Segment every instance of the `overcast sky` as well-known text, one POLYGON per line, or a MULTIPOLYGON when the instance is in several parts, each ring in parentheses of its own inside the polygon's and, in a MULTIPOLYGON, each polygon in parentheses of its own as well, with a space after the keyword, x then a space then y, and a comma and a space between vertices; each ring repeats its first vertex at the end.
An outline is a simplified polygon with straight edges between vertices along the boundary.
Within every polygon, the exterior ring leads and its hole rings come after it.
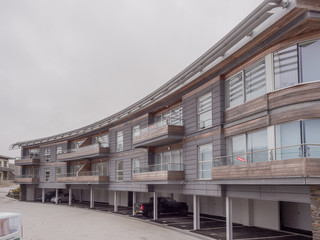
POLYGON ((20 151, 8 151, 9 145, 16 142, 50 136, 84 126, 112 115, 144 97, 171 79, 216 43, 263 1, 260 0, 110 0, 1 0, 0 5, 0 132, 0 154, 15 157, 20 155, 20 151))

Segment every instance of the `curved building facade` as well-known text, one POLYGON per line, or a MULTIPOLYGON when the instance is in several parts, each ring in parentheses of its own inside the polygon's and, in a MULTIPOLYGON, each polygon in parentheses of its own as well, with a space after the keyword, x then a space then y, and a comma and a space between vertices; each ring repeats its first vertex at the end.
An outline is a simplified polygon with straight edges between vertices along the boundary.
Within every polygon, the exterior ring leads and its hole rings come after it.
MULTIPOLYGON (((118 206, 132 206, 135 202, 148 201, 150 197, 169 196, 188 203, 190 213, 194 214, 193 229, 200 229, 200 214, 207 214, 226 218, 227 222, 232 218, 234 223, 277 230, 289 230, 313 235, 313 239, 320 239, 319 217, 320 193, 320 22, 320 6, 317 0, 266 0, 228 34, 193 63, 167 83, 143 99, 120 112, 88 126, 50 137, 14 143, 11 148, 21 148, 21 156, 15 164, 22 166, 21 176, 16 176, 15 182, 21 184, 21 199, 31 201, 48 191, 62 191, 74 194, 77 200, 89 203, 92 209, 95 203, 109 203, 117 211, 118 206)), ((232 227, 227 227, 227 236, 232 237, 232 227)))

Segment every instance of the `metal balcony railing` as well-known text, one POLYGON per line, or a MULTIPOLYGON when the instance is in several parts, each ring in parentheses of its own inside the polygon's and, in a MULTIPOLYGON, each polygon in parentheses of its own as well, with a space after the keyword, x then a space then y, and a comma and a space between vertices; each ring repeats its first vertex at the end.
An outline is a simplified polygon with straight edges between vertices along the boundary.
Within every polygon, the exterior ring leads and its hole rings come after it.
POLYGON ((40 159, 40 155, 38 154, 32 154, 28 155, 20 157, 15 157, 16 162, 17 161, 29 159, 40 159))
POLYGON ((39 178, 39 175, 37 174, 26 174, 22 175, 16 175, 15 178, 23 179, 26 178, 39 178))
POLYGON ((213 158, 213 167, 219 166, 234 165, 252 163, 272 161, 291 159, 300 158, 320 158, 320 144, 297 144, 299 145, 294 145, 276 148, 271 149, 267 149, 251 152, 241 153, 230 155, 225 156, 221 156, 213 158))
POLYGON ((146 167, 137 167, 133 169, 133 172, 134 174, 148 172, 166 171, 184 171, 183 164, 181 163, 165 163, 163 164, 158 164, 150 165, 146 167))
POLYGON ((107 176, 109 175, 105 172, 99 171, 87 171, 83 172, 68 173, 62 174, 57 174, 58 179, 60 176, 60 178, 67 177, 73 177, 90 176, 107 176))
POLYGON ((59 155, 71 153, 78 152, 84 152, 94 150, 94 149, 105 148, 109 147, 109 146, 98 144, 94 144, 92 145, 91 145, 83 147, 78 148, 70 149, 65 150, 60 153, 57 154, 59 155))
POLYGON ((169 118, 171 119, 167 119, 161 120, 147 126, 147 127, 140 129, 140 135, 142 134, 149 133, 147 132, 155 130, 163 126, 169 125, 174 126, 183 126, 184 124, 182 119, 180 118, 169 118))

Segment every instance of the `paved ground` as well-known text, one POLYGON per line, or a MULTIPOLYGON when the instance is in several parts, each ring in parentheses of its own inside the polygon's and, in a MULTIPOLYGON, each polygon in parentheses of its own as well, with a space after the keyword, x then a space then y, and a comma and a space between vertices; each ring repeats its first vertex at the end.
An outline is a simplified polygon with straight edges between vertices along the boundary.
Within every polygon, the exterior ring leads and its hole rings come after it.
POLYGON ((15 212, 22 213, 23 218, 24 240, 70 240, 93 239, 97 240, 114 239, 120 239, 163 240, 191 240, 200 239, 187 232, 175 231, 169 228, 132 218, 128 216, 119 215, 101 211, 94 211, 83 208, 69 207, 65 205, 46 204, 42 204, 35 202, 21 202, 4 196, 8 193, 8 188, 0 188, 0 211, 15 212))

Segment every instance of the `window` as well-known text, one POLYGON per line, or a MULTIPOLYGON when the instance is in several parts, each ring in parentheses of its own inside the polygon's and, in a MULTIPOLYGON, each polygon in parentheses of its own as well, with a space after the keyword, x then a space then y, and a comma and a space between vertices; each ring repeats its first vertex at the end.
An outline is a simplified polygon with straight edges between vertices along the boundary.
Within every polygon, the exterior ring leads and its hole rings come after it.
POLYGON ((276 147, 281 149, 277 149, 276 154, 276 159, 280 160, 286 159, 306 157, 320 158, 320 148, 318 145, 320 141, 320 119, 312 119, 310 120, 298 121, 277 125, 275 129, 276 131, 276 147))
POLYGON ((108 147, 109 147, 109 135, 107 134, 99 136, 96 137, 93 137, 91 141, 91 144, 95 145, 96 144, 100 145, 100 146, 105 148, 108 147))
POLYGON ((62 169, 61 167, 60 167, 56 167, 56 180, 57 178, 61 173, 62 169))
POLYGON ((7 162, 8 161, 4 161, 3 163, 3 167, 7 168, 8 167, 7 162))
POLYGON ((78 176, 78 172, 86 165, 84 164, 74 164, 70 165, 70 173, 74 176, 78 176))
POLYGON ((141 172, 140 169, 140 160, 137 158, 133 158, 132 161, 132 175, 136 173, 140 173, 141 172))
POLYGON ((46 162, 49 162, 50 161, 50 157, 51 149, 50 148, 46 148, 44 152, 44 158, 46 162))
POLYGON ((318 67, 320 59, 319 52, 320 54, 320 40, 315 40, 295 45, 289 47, 280 51, 273 53, 274 70, 275 82, 275 89, 279 89, 290 86, 295 85, 299 83, 310 82, 320 80, 320 68, 318 67))
POLYGON ((266 93, 266 81, 265 64, 264 60, 252 65, 239 73, 230 78, 226 82, 226 106, 227 108, 236 106, 255 98, 261 96, 266 93))
POLYGON ((103 161, 99 162, 96 162, 91 164, 91 169, 94 173, 95 174, 99 175, 100 176, 108 176, 108 161, 103 161))
POLYGON ((211 179, 212 175, 211 173, 212 171, 212 145, 211 143, 209 144, 198 146, 198 178, 201 179, 211 179))
POLYGON ((116 181, 123 181, 123 161, 121 160, 119 161, 117 161, 116 164, 116 181))
POLYGON ((26 150, 26 156, 29 156, 31 158, 38 158, 39 156, 39 149, 38 148, 36 149, 30 149, 26 150))
POLYGON ((118 133, 117 131, 116 140, 116 152, 124 151, 123 150, 123 131, 119 131, 118 133))
POLYGON ((48 182, 50 178, 50 170, 49 169, 45 169, 45 181, 48 182))
POLYGON ((141 135, 140 134, 140 125, 137 125, 133 127, 132 130, 132 135, 133 137, 141 135))
POLYGON ((71 149, 78 150, 83 143, 84 143, 85 139, 82 140, 74 141, 71 143, 71 149))
POLYGON ((198 129, 202 129, 207 128, 212 126, 212 95, 213 94, 209 93, 203 96, 198 99, 198 106, 197 104, 198 110, 197 108, 198 116, 198 129))
POLYGON ((173 151, 169 151, 155 154, 155 163, 154 170, 157 171, 181 171, 183 170, 182 151, 183 150, 175 150, 173 151))
POLYGON ((34 178, 38 178, 39 176, 39 168, 37 167, 29 167, 25 169, 25 174, 29 177, 34 178))
POLYGON ((233 165, 237 165, 246 163, 261 162, 268 161, 268 142, 267 129, 251 132, 232 137, 226 138, 227 146, 227 155, 229 156, 227 160, 227 164, 233 165))
POLYGON ((57 155, 62 154, 62 146, 58 146, 56 150, 56 153, 57 155))
POLYGON ((154 121, 159 125, 159 127, 166 124, 171 125, 179 125, 177 126, 183 125, 183 118, 182 113, 183 109, 182 106, 180 106, 165 112, 155 117, 154 121))

